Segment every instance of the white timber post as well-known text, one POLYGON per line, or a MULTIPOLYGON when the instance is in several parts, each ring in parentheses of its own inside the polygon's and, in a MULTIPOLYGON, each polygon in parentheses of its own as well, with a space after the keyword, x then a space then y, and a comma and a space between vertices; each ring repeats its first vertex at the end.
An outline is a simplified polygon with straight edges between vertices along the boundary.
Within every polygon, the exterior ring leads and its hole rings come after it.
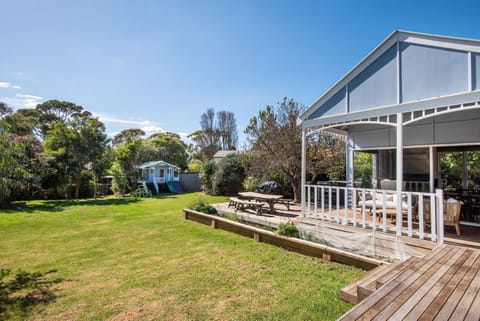
POLYGON ((397 113, 396 151, 396 182, 397 202, 396 206, 397 216, 397 229, 396 234, 401 236, 402 232, 402 200, 403 178, 403 113, 397 113))
POLYGON ((302 217, 305 217, 305 203, 306 201, 305 196, 306 174, 306 130, 302 125, 302 140, 301 161, 301 209, 302 217))
POLYGON ((433 146, 429 146, 429 191, 430 193, 434 193, 435 191, 434 181, 435 175, 435 165, 434 152, 434 148, 433 146))
MULTIPOLYGON (((347 190, 354 187, 354 150, 353 141, 351 137, 347 135, 346 144, 346 168, 347 190)), ((346 193, 345 198, 345 208, 347 208, 352 205, 351 202, 351 197, 352 199, 351 192, 350 193, 346 193)))
POLYGON ((436 218, 437 226, 437 230, 438 236, 437 241, 440 245, 444 243, 444 219, 443 198, 443 190, 441 189, 437 189, 436 191, 437 207, 436 213, 437 217, 436 218))

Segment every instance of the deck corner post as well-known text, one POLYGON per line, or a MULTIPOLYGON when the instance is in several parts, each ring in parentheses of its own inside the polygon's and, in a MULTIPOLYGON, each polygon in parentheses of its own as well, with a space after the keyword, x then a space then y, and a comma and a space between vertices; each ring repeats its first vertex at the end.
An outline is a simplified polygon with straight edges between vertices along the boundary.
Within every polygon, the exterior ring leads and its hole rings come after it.
POLYGON ((396 132, 396 190, 397 196, 396 211, 397 219, 396 234, 400 236, 402 233, 403 222, 402 221, 403 218, 402 213, 402 202, 403 180, 403 115, 401 112, 396 115, 397 119, 396 132))
POLYGON ((302 125, 302 138, 301 159, 301 216, 305 218, 305 206, 306 198, 305 200, 306 176, 306 143, 307 145, 306 136, 306 130, 302 125))
POLYGON ((437 215, 437 220, 436 218, 437 224, 437 232, 438 236, 437 241, 440 245, 444 243, 444 220, 443 199, 443 190, 441 189, 436 189, 437 209, 436 213, 437 215))

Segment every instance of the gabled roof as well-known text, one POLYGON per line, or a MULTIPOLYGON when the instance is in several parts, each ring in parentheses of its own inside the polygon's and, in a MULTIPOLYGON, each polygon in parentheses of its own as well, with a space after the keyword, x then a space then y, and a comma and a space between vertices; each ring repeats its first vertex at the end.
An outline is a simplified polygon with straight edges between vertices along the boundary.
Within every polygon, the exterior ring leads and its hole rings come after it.
POLYGON ((404 42, 408 43, 462 51, 480 53, 480 40, 461 38, 421 33, 399 30, 395 30, 382 42, 337 82, 303 112, 299 117, 300 122, 307 120, 315 111, 337 93, 348 83, 373 63, 378 58, 394 45, 398 42, 404 42))
POLYGON ((217 151, 213 156, 213 158, 223 158, 231 154, 235 154, 239 152, 235 150, 219 150, 221 151, 217 151))
POLYGON ((146 162, 140 165, 136 166, 136 168, 141 169, 155 167, 161 166, 162 167, 172 167, 177 169, 181 169, 179 167, 174 165, 160 160, 161 161, 154 161, 146 162))

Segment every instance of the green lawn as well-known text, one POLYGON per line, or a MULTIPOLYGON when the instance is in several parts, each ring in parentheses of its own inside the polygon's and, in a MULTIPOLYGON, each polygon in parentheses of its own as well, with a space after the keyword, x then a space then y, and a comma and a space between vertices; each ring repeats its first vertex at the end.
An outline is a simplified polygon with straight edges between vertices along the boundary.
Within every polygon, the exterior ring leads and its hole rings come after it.
MULTIPOLYGON (((0 318, 47 320, 334 320, 353 306, 339 300, 339 289, 364 273, 358 269, 296 254, 225 231, 212 229, 207 226, 183 220, 182 210, 201 196, 196 193, 147 199, 111 198, 98 200, 64 201, 37 201, 28 203, 28 207, 22 211, 0 211, 0 268, 11 270, 14 276, 19 269, 30 273, 57 270, 44 276, 45 280, 57 281, 51 288, 55 298, 44 302, 35 295, 25 305, 0 299, 0 318)), ((225 201, 225 198, 204 197, 211 203, 225 201)), ((12 277, 6 277, 2 283, 8 282, 12 277)))

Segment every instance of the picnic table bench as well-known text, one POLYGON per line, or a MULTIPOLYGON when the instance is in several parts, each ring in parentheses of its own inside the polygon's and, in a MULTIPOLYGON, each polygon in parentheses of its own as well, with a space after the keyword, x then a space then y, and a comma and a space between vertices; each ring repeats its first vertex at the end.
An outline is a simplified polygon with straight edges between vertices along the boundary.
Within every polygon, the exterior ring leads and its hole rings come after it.
POLYGON ((290 205, 293 205, 294 204, 294 200, 292 199, 278 199, 280 200, 276 200, 275 203, 281 204, 285 205, 288 211, 290 211, 290 205))
POLYGON ((283 198, 283 196, 281 195, 265 194, 254 192, 242 192, 238 193, 238 195, 243 198, 257 201, 266 203, 269 207, 270 213, 275 213, 274 205, 278 200, 283 198))
POLYGON ((234 207, 236 212, 238 209, 243 210, 249 208, 254 209, 256 213, 256 215, 260 215, 262 214, 262 210, 265 203, 246 200, 242 200, 238 198, 234 197, 230 197, 228 207, 234 207))

